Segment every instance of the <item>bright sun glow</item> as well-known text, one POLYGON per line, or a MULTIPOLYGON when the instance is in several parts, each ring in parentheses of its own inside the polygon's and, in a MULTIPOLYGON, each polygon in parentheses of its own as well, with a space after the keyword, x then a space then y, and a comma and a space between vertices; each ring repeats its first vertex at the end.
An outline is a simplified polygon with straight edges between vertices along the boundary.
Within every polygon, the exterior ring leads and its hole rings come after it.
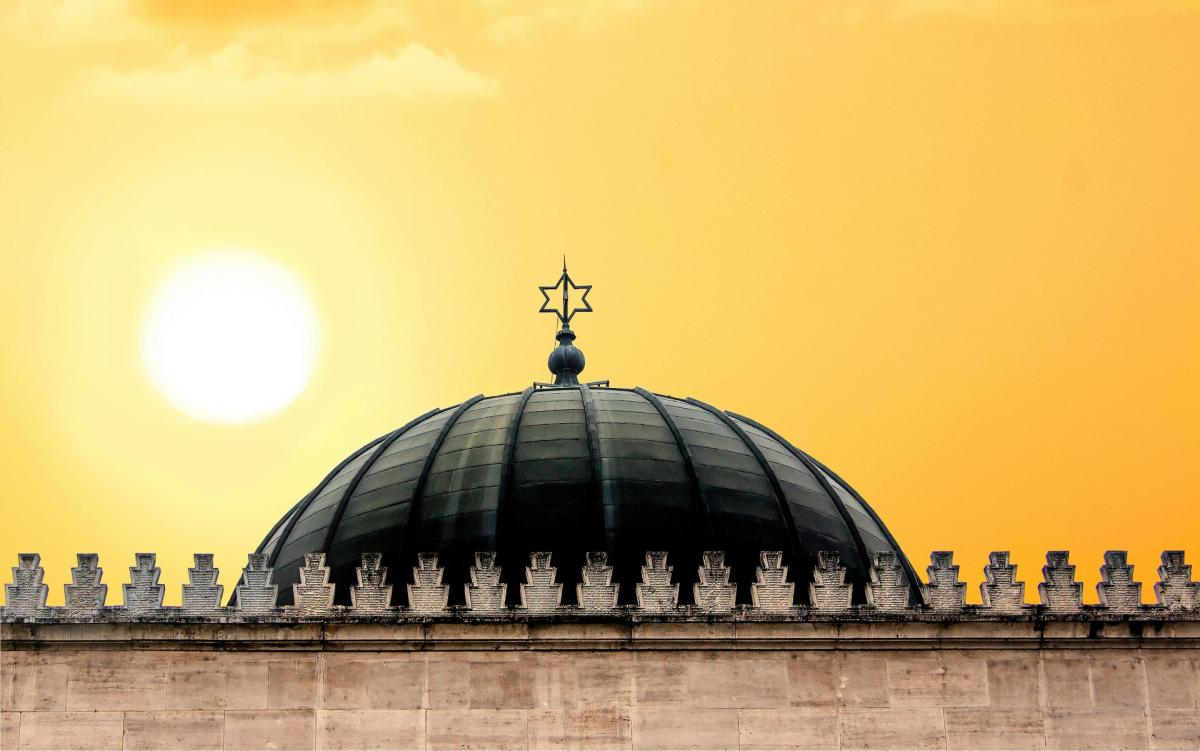
POLYGON ((196 419, 217 423, 245 423, 277 412, 292 402, 306 387, 313 371, 318 345, 318 323, 314 305, 299 280, 287 269, 261 256, 240 252, 211 252, 198 257, 173 270, 155 291, 142 324, 140 347, 142 361, 156 389, 175 407, 196 419))

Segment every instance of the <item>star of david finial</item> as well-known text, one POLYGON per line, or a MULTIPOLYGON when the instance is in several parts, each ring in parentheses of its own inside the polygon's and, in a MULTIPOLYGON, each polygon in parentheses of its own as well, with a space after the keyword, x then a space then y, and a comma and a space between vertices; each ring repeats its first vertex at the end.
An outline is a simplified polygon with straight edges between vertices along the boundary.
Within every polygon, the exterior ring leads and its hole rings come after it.
POLYGON ((554 285, 539 286, 540 291, 544 298, 539 313, 555 313, 563 329, 568 329, 571 321, 576 313, 592 312, 593 308, 587 300, 587 296, 593 285, 579 285, 574 282, 567 271, 566 259, 564 255, 562 274, 554 285), (560 308, 552 304, 551 292, 555 292, 561 288, 562 302, 560 308), (573 297, 573 292, 580 292, 577 299, 573 297))

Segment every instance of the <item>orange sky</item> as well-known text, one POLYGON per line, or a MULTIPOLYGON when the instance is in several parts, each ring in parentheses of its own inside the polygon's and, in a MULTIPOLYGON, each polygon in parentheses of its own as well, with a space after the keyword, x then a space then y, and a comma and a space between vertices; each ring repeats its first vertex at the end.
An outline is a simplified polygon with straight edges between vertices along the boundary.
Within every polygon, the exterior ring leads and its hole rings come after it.
POLYGON ((575 322, 591 378, 705 400, 763 421, 846 476, 872 503, 921 570, 931 549, 954 549, 973 594, 988 550, 1010 548, 1031 591, 1047 548, 1070 548, 1091 601, 1103 549, 1127 548, 1148 591, 1160 549, 1185 547, 1200 561, 1200 2, 915 0, 889 2, 702 3, 640 0, 289 3, 30 0, 0 9, 0 241, 5 261, 0 280, 0 461, 6 484, 0 528, 0 566, 23 551, 41 551, 55 603, 76 551, 99 551, 114 604, 136 551, 157 551, 173 603, 192 552, 213 551, 228 586, 267 528, 351 449, 431 408, 544 380, 553 324, 534 312, 565 250, 577 280, 593 283, 596 312, 575 322), (215 247, 256 251, 294 270, 314 297, 324 337, 313 383, 285 412, 242 427, 206 425, 175 411, 151 386, 138 358, 138 329, 152 289, 173 263, 215 247))

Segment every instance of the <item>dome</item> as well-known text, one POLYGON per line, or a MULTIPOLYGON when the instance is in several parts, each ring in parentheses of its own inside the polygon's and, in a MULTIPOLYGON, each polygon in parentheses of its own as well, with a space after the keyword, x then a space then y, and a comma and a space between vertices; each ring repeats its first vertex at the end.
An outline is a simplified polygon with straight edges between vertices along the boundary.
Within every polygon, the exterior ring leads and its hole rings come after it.
MULTIPOLYGON (((817 551, 837 551, 855 586, 855 600, 861 602, 871 556, 884 550, 897 553, 916 592, 917 579, 891 534, 868 504, 834 472, 760 423, 694 399, 673 398, 643 390, 580 384, 571 373, 566 385, 545 385, 499 396, 471 398, 453 407, 431 411, 353 452, 277 522, 259 547, 275 568, 281 604, 289 604, 304 553, 325 552, 339 604, 348 604, 362 552, 383 552, 396 605, 405 605, 405 587, 418 552, 438 552, 453 603, 460 602, 474 552, 495 550, 514 605, 530 551, 550 551, 569 604, 587 551, 606 551, 624 602, 631 602, 646 550, 666 550, 680 584, 681 603, 688 603, 702 551, 723 550, 736 583, 752 583, 759 550, 782 550, 800 603, 804 603, 817 551)), ((749 586, 738 586, 739 598, 749 598, 749 586)))

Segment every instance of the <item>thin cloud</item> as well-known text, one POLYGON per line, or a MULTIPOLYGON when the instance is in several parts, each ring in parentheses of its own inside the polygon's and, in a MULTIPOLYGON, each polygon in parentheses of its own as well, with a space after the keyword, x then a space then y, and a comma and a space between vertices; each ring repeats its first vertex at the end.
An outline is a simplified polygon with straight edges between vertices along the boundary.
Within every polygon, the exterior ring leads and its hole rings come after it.
POLYGON ((462 99, 492 97, 499 93, 498 83, 463 66, 453 55, 437 53, 420 44, 410 43, 390 53, 379 53, 337 69, 294 69, 275 59, 258 57, 242 44, 232 44, 210 55, 194 57, 184 49, 177 50, 163 66, 121 71, 105 67, 93 68, 84 72, 80 92, 85 98, 162 102, 193 105, 233 105, 263 102, 327 103, 364 98, 433 99, 462 99))

